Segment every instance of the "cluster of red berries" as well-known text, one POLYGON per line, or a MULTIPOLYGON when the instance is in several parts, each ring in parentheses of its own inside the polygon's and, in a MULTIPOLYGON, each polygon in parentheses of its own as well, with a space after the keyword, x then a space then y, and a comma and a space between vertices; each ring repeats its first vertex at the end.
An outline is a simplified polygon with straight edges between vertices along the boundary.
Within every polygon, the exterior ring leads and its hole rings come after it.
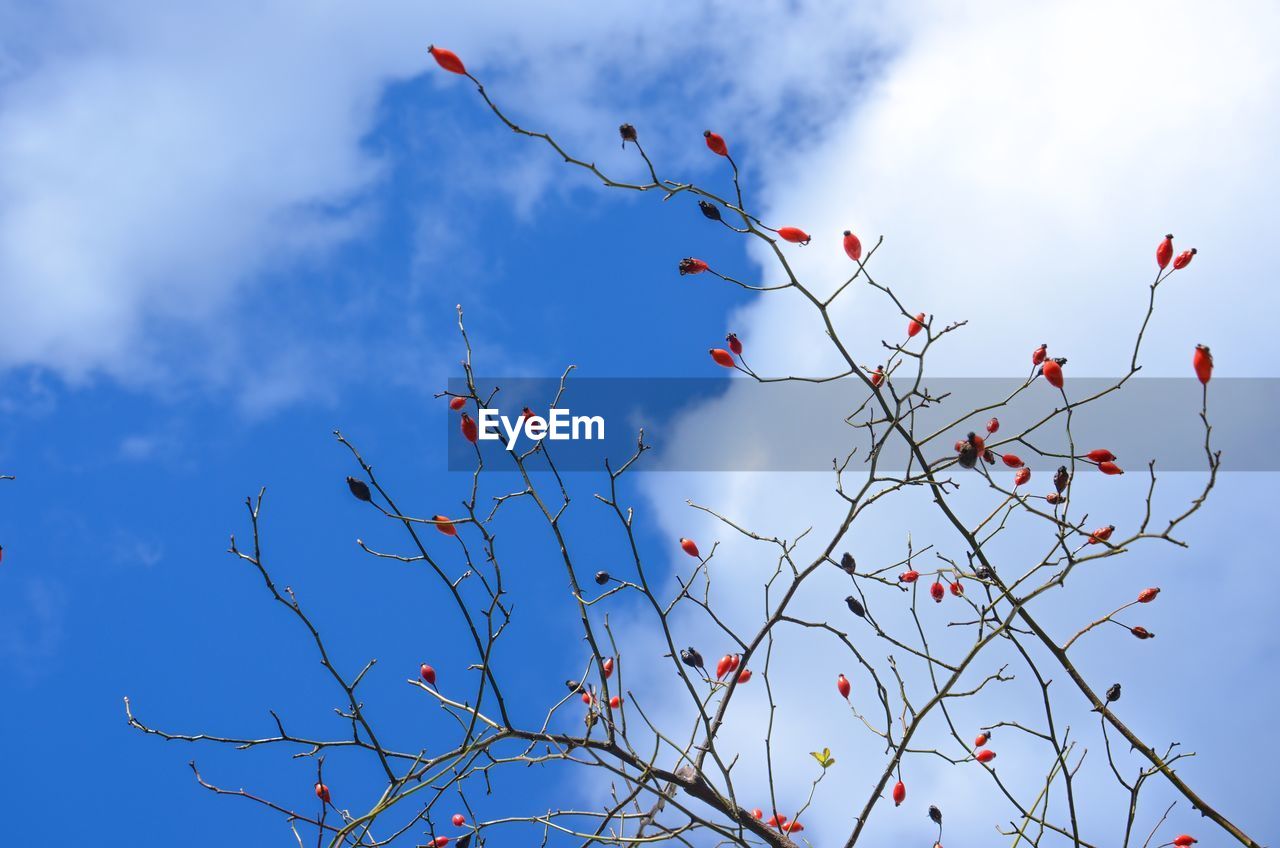
POLYGON ((990 739, 990 734, 987 730, 978 734, 974 741, 975 754, 974 757, 980 763, 985 764, 989 763, 997 757, 996 752, 986 747, 990 739))
POLYGON ((741 659, 741 654, 726 654, 717 662, 716 671, 716 681, 722 681, 736 673, 736 679, 739 684, 743 684, 749 681, 752 675, 751 670, 744 668, 740 669, 741 659))
POLYGON ((725 337, 728 350, 721 348, 713 348, 709 350, 709 354, 715 363, 726 368, 733 368, 737 367, 734 356, 741 356, 744 347, 735 333, 730 333, 725 337))
MULTIPOLYGON (((775 828, 784 833, 796 833, 804 830, 804 826, 797 821, 793 822, 788 822, 788 816, 776 813, 763 823, 769 827, 775 828)), ((752 809, 752 816, 759 821, 764 819, 764 812, 759 808, 752 809)))

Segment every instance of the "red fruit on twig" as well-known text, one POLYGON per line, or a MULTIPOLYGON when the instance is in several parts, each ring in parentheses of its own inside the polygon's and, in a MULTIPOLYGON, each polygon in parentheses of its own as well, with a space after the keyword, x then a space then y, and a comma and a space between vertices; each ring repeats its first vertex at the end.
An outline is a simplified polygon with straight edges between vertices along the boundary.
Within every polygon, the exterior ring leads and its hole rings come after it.
POLYGON ((424 663, 420 667, 420 677, 427 683, 433 686, 436 684, 437 676, 436 672, 432 666, 424 663))
POLYGON ((707 147, 714 153, 718 155, 728 157, 727 145, 722 136, 707 129, 704 133, 704 139, 707 147))
POLYGON ((466 817, 460 813, 455 813, 451 819, 453 826, 458 827, 463 827, 466 823, 466 817))
POLYGON ((743 668, 738 674, 737 679, 738 684, 745 684, 752 678, 752 672, 748 669, 743 668))
POLYGON ((763 812, 760 808, 756 808, 752 810, 752 816, 757 820, 763 820, 763 812))
POLYGON ((622 697, 619 695, 615 695, 610 698, 609 703, 610 708, 615 710, 620 708, 623 701, 622 697))
POLYGON ((1198 840, 1187 834, 1182 834, 1175 838, 1172 843, 1179 848, 1186 848, 1198 842, 1198 840))
POLYGON ((695 558, 700 558, 699 550, 696 544, 693 540, 681 537, 678 542, 685 553, 695 558))
POLYGON ((841 673, 837 678, 836 683, 837 689, 841 696, 846 699, 850 698, 851 688, 850 681, 841 673))
POLYGON ((732 671, 733 655, 726 655, 717 662, 716 669, 716 676, 717 680, 723 679, 728 674, 732 671))
POLYGON ((785 226, 780 228, 776 232, 781 238, 789 242, 803 245, 810 244, 811 238, 807 232, 795 227, 785 226))
POLYGON ((466 398, 461 396, 450 398, 449 405, 450 409, 455 410, 460 410, 465 406, 466 398))
POLYGON ((916 315, 909 323, 907 329, 907 333, 908 337, 913 337, 919 333, 923 328, 925 320, 925 313, 921 312, 916 315))
POLYGON ((1162 270, 1167 267, 1173 255, 1173 234, 1167 234, 1157 247, 1156 256, 1158 267, 1162 270))
POLYGON ((603 674, 606 679, 611 678, 615 665, 614 658, 610 657, 603 660, 602 664, 603 674))
POLYGON ((1053 359, 1049 359, 1044 362, 1042 366, 1042 372, 1047 382, 1056 388, 1062 389, 1064 382, 1062 368, 1058 361, 1053 359))
POLYGON ((780 830, 785 833, 790 833, 799 832, 804 830, 804 825, 798 822, 791 822, 781 826, 780 830))
POLYGON ((727 368, 734 368, 735 364, 732 356, 728 351, 718 348, 711 348, 709 353, 715 363, 727 368))
POLYGON ((1015 486, 1020 486, 1028 482, 1031 477, 1031 473, 1030 468, 1022 467, 1015 473, 1014 482, 1015 486))
POLYGON ((986 426, 987 434, 994 434, 999 431, 1000 423, 998 418, 994 417, 989 420, 986 426))
POLYGON ((1034 350, 1031 359, 1033 365, 1039 365, 1043 363, 1047 357, 1047 344, 1042 344, 1034 350))
POLYGON ((592 695, 587 692, 582 692, 581 699, 584 704, 590 705, 592 701, 592 695))
POLYGON ((432 520, 436 522, 441 522, 435 525, 436 529, 443 534, 449 536, 457 536, 457 531, 455 526, 447 516, 441 515, 435 515, 432 520))
POLYGON ((441 835, 434 838, 430 844, 436 848, 445 848, 449 843, 451 839, 447 836, 441 835))
POLYGON ((1110 539, 1115 529, 1115 525, 1108 525, 1108 526, 1096 529, 1090 534, 1088 544, 1096 544, 1107 541, 1110 539))
POLYGON ((1174 270, 1178 270, 1184 268, 1189 265, 1192 259, 1197 252, 1195 248, 1180 253, 1173 263, 1174 270))
POLYGON ((694 275, 702 273, 709 270, 709 265, 703 260, 692 257, 687 257, 680 261, 678 268, 681 275, 694 275))
POLYGON ((1135 626, 1131 628, 1132 635, 1141 640, 1151 639, 1155 637, 1154 633, 1141 626, 1135 626))
POLYGON ((463 412, 461 417, 460 428, 463 435, 466 440, 472 443, 476 443, 478 439, 478 427, 474 419, 471 418, 468 413, 463 412))
POLYGON ((1202 384, 1207 385, 1211 378, 1213 369, 1213 358, 1209 348, 1202 344, 1197 344, 1193 356, 1193 367, 1197 377, 1202 384))
POLYGON ((1161 590, 1157 587, 1146 588, 1138 594, 1137 601, 1140 603, 1150 603, 1157 597, 1161 590))
POLYGON ((331 803, 331 796, 329 788, 323 783, 317 782, 314 787, 315 795, 325 804, 331 803))
POLYGON ((1056 505, 1065 502, 1065 496, 1057 492, 1051 492, 1045 496, 1045 500, 1051 505, 1056 505))
POLYGON ((735 333, 730 333, 726 336, 726 340, 732 353, 736 355, 741 355, 743 351, 743 346, 741 342, 738 338, 735 333))
POLYGON ((989 749, 980 749, 975 755, 978 762, 985 764, 990 762, 996 758, 996 752, 989 749))
POLYGON ((1001 458, 1003 463, 1010 468, 1018 468, 1024 465, 1023 461, 1016 455, 1012 454, 1004 454, 1001 458))
POLYGON ((986 745, 990 737, 988 733, 981 731, 975 739, 974 744, 974 748, 981 748, 986 745))
POLYGON ((453 73, 462 75, 466 75, 467 73, 463 63, 457 55, 449 50, 429 45, 428 51, 442 68, 453 73))
POLYGON ((896 807, 902 804, 906 797, 906 788, 903 782, 900 779, 895 785, 892 791, 892 796, 896 807))
POLYGON ((877 366, 876 370, 872 374, 870 380, 873 386, 877 388, 883 384, 885 376, 883 370, 883 366, 877 366))
POLYGON ((964 590, 962 584, 958 581, 949 584, 949 589, 952 595, 959 597, 964 595, 964 590))
POLYGON ((901 582, 908 583, 912 583, 916 582, 919 576, 919 572, 914 570, 909 570, 900 574, 899 579, 901 582))
POLYGON ((945 591, 941 582, 935 580, 935 582, 931 585, 930 590, 931 597, 938 603, 941 603, 945 595, 945 591))
POLYGON ((1098 467, 1101 472, 1107 475, 1121 475, 1125 472, 1114 462, 1109 461, 1099 462, 1098 467))
POLYGON ((1117 458, 1113 453, 1105 449, 1095 449, 1090 451, 1085 455, 1087 459, 1095 463, 1106 462, 1112 462, 1117 458))
POLYGON ((847 229, 843 234, 843 247, 847 255, 855 262, 859 262, 862 255, 862 246, 860 241, 856 235, 847 229))
POLYGON ((769 820, 765 822, 766 825, 772 827, 779 827, 784 823, 785 823, 788 817, 784 815, 774 814, 769 820))

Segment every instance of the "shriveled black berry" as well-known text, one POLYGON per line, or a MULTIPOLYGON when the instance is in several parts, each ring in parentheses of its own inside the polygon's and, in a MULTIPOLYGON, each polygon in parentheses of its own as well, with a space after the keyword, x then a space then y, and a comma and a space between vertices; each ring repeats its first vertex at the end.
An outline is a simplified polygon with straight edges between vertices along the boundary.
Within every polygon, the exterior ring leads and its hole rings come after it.
POLYGON ((845 601, 850 611, 857 616, 864 617, 866 612, 862 604, 853 596, 851 595, 846 597, 845 601))
POLYGON ((1115 702, 1121 698, 1121 684, 1116 683, 1107 689, 1106 694, 1106 699, 1107 703, 1115 702))
POLYGON ((705 217, 714 221, 722 221, 719 207, 707 201, 703 200, 699 202, 699 207, 705 217))
POLYGON ((371 492, 367 484, 363 481, 354 477, 348 476, 346 480, 351 493, 359 500, 367 502, 371 501, 371 492))
POLYGON ((638 139, 636 127, 628 123, 624 123, 619 127, 619 131, 623 144, 624 149, 627 141, 636 142, 638 139))
POLYGON ((928 809, 928 817, 935 823, 941 826, 942 822, 942 812, 936 805, 930 805, 928 809))
POLYGON ((601 570, 594 575, 595 582, 599 585, 605 585, 610 579, 610 575, 607 571, 601 570))
POLYGON ((853 574, 856 569, 856 562, 853 556, 850 553, 846 552, 842 556, 840 562, 840 566, 846 573, 853 574))
POLYGON ((705 663, 703 657, 694 647, 690 646, 680 652, 681 661, 687 666, 693 668, 705 668, 705 663))

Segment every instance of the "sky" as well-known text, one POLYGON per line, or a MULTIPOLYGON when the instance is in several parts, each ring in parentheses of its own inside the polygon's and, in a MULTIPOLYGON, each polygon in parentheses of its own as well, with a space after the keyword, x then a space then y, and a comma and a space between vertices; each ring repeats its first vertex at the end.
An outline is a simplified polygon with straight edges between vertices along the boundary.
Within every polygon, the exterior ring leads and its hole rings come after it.
MULTIPOLYGON (((615 129, 629 120, 662 170, 729 191, 724 165, 701 145, 708 125, 730 139, 750 204, 767 220, 805 226, 815 243, 786 253, 806 280, 843 280, 842 229, 886 239, 874 262, 879 278, 939 319, 970 321, 932 362, 939 377, 1022 375, 1030 349, 1047 340, 1081 377, 1118 375, 1145 303, 1155 243, 1166 231, 1201 252, 1165 290, 1147 341, 1144 375, 1187 376, 1192 345, 1212 344, 1221 377, 1267 377, 1280 348, 1259 317, 1279 306, 1268 254, 1280 177, 1272 151, 1280 128, 1280 9, 1248 1, 1213 10, 1187 3, 789 4, 527 4, 489 7, 275 2, 195 6, 129 1, 0 5, 0 475, 0 563, 1 796, 27 813, 9 826, 14 842, 156 845, 292 839, 276 820, 244 803, 207 795, 184 765, 195 756, 208 778, 307 803, 312 766, 280 754, 199 749, 142 737, 124 723, 124 695, 143 719, 180 732, 270 733, 269 707, 309 730, 334 732, 335 694, 296 625, 274 608, 253 575, 226 553, 228 533, 247 534, 244 497, 267 486, 264 527, 272 568, 326 628, 346 669, 378 657, 367 698, 400 739, 449 731, 402 683, 426 656, 443 671, 471 662, 414 570, 369 559, 354 542, 400 551, 405 541, 345 491, 353 463, 331 434, 340 427, 415 515, 455 510, 471 478, 447 468, 448 412, 432 395, 460 373, 455 304, 463 305, 478 371, 495 376, 555 376, 571 363, 583 377, 718 377, 704 350, 733 329, 769 373, 829 372, 831 353, 803 302, 676 275, 677 259, 694 254, 747 281, 775 272, 761 249, 704 222, 690 203, 604 190, 536 144, 503 131, 466 82, 438 71, 424 50, 432 41, 457 51, 519 122, 548 131, 612 172, 643 176, 615 129)), ((1066 627, 1107 599, 1158 584, 1165 590, 1145 621, 1159 639, 1084 642, 1081 665, 1101 679, 1122 676, 1140 734, 1198 750, 1179 772, 1260 840, 1280 831, 1258 764, 1280 754, 1259 704, 1274 703, 1278 642, 1265 589, 1271 475, 1226 474, 1180 549, 1150 547, 1087 575, 1046 614, 1066 627)), ((736 620, 753 616, 770 559, 686 504, 688 499, 788 539, 834 515, 829 474, 658 474, 638 477, 631 489, 643 548, 671 588, 685 563, 671 540, 684 535, 722 544, 713 567, 718 603, 736 620)), ((878 754, 831 695, 832 651, 796 640, 779 644, 780 772, 789 786, 813 778, 807 751, 828 744, 842 760, 808 822, 816 844, 844 836, 848 798, 878 754)), ((515 510, 506 537, 534 539, 510 580, 522 607, 504 661, 531 702, 557 693, 581 652, 553 546, 533 517, 515 510)), ((934 798, 949 811, 950 843, 990 837, 989 786, 923 761, 910 774, 912 803, 934 798)), ((906 539, 946 536, 934 517, 908 498, 851 538, 861 561, 894 561, 906 539)), ((833 318, 869 364, 901 324, 874 292, 856 290, 833 318)), ((1080 726, 1097 833, 1122 817, 1090 717, 1066 693, 1064 713, 1080 726)), ((589 501, 600 478, 576 473, 573 537, 589 559, 616 563, 621 540, 589 501)), ((669 681, 650 669, 653 627, 623 603, 613 613, 637 660, 629 685, 658 701, 669 681)), ((729 385, 657 435, 678 447, 731 420, 736 388, 729 385)), ((1144 480, 1082 481, 1100 509, 1130 518, 1144 480)), ((875 835, 932 843, 923 810, 877 819, 875 835)), ((601 787, 512 776, 505 791, 594 797, 601 787)), ((334 757, 334 787, 368 804, 367 765, 334 757)), ((762 709, 747 709, 724 742, 757 753, 762 709)), ((1205 846, 1225 842, 1182 803, 1170 815, 1171 834, 1195 828, 1205 846)), ((840 575, 817 581, 798 609, 826 617, 840 575)), ((1201 478, 1176 473, 1161 497, 1169 509, 1193 495, 1201 478)), ((707 623, 687 616, 679 629, 717 654, 707 623)), ((1029 784, 1011 735, 999 763, 1029 784)), ((743 785, 760 787, 758 758, 746 757, 743 785)))

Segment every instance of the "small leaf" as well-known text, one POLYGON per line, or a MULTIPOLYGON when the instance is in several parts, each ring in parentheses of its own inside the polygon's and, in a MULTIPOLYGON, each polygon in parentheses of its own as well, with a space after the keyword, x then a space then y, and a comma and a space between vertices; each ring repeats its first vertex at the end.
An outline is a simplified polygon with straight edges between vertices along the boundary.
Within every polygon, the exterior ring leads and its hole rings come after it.
POLYGON ((828 768, 834 765, 836 762, 835 758, 828 758, 824 764, 824 768, 828 768))

